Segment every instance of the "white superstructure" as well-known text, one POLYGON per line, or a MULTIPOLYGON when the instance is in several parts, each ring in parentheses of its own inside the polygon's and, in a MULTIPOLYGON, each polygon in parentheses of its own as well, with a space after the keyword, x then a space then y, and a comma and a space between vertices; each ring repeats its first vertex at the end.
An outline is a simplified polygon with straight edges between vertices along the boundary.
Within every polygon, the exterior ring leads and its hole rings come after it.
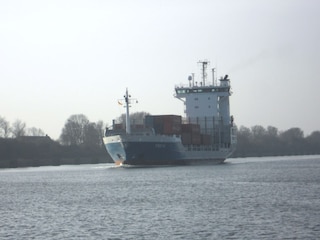
POLYGON ((200 61, 202 73, 201 81, 195 81, 194 75, 188 79, 190 84, 175 86, 175 97, 183 101, 185 109, 185 117, 170 114, 164 115, 146 115, 144 119, 144 124, 140 125, 130 124, 129 112, 130 96, 127 89, 124 98, 126 106, 126 129, 122 128, 124 124, 117 124, 113 123, 113 128, 106 131, 106 135, 103 139, 104 143, 109 154, 116 164, 143 165, 160 165, 183 164, 189 164, 205 162, 214 163, 220 163, 230 156, 235 149, 236 139, 235 128, 233 124, 233 119, 230 115, 229 103, 230 91, 230 81, 227 75, 223 78, 220 78, 217 85, 213 75, 211 83, 207 78, 206 70, 209 63, 208 61, 200 61))
MULTIPOLYGON (((219 79, 219 83, 215 83, 214 76, 212 76, 212 81, 208 81, 206 70, 209 63, 208 61, 198 61, 202 66, 202 76, 201 81, 195 81, 194 74, 188 78, 190 84, 177 86, 175 88, 175 97, 183 101, 185 106, 185 120, 186 122, 200 125, 201 133, 210 134, 215 137, 214 138, 212 143, 221 146, 229 145, 233 143, 233 123, 233 118, 230 114, 229 97, 231 95, 230 86, 230 81, 227 74, 224 78, 219 79)), ((214 69, 212 69, 212 74, 214 75, 214 69)))

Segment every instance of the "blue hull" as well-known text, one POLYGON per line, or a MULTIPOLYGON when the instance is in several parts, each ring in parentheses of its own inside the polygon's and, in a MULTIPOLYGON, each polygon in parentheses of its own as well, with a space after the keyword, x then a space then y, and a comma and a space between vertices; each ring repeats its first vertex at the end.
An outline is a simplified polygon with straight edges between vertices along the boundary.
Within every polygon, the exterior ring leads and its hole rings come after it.
POLYGON ((174 165, 187 164, 185 152, 181 143, 173 142, 168 143, 158 142, 124 142, 126 143, 118 142, 112 142, 105 145, 108 152, 115 162, 121 162, 122 164, 135 165, 174 165))
POLYGON ((114 141, 112 142, 105 143, 105 146, 109 154, 117 165, 125 164, 130 165, 145 165, 143 166, 152 165, 176 165, 213 164, 218 164, 224 162, 225 158, 230 155, 232 151, 194 151, 186 151, 181 142, 147 142, 143 141, 129 142, 114 141))

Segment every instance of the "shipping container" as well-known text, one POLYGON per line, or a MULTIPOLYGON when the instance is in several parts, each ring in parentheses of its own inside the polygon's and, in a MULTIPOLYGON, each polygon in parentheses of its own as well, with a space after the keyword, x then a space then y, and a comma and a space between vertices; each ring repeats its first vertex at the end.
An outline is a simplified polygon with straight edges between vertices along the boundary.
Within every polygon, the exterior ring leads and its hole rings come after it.
POLYGON ((147 115, 145 119, 145 123, 147 127, 153 128, 157 134, 164 134, 168 135, 179 134, 181 133, 181 116, 175 115, 147 115))
POLYGON ((190 145, 192 144, 192 140, 191 133, 183 133, 182 132, 181 137, 182 144, 186 145, 190 145))
POLYGON ((200 126, 198 124, 194 124, 191 123, 187 124, 182 124, 181 127, 181 132, 186 132, 194 134, 200 134, 200 126))
POLYGON ((199 134, 193 133, 192 136, 192 144, 195 145, 200 145, 201 143, 201 135, 199 134))
POLYGON ((115 129, 113 130, 120 130, 124 129, 124 125, 122 124, 114 124, 113 128, 115 129))
POLYGON ((211 145, 211 138, 212 136, 208 134, 201 134, 201 144, 204 145, 211 145))

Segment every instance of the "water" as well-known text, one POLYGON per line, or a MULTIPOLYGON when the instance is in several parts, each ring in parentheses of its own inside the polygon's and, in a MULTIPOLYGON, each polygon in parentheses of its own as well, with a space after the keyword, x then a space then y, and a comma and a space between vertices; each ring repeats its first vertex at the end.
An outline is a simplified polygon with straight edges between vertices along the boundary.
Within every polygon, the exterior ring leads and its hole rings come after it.
POLYGON ((229 159, 225 164, 210 166, 189 166, 146 168, 117 168, 110 164, 46 167, 0 170, 0 239, 320 239, 320 156, 299 156, 301 157, 255 158, 229 159))

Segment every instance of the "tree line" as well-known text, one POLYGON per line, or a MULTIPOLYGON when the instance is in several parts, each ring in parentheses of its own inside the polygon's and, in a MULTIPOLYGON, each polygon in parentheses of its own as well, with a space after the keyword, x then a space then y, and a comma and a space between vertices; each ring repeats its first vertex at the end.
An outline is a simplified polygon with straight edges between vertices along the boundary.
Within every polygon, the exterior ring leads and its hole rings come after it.
MULTIPOLYGON (((70 115, 62 129, 59 139, 56 141, 45 135, 43 130, 33 127, 29 129, 23 121, 17 120, 11 124, 4 118, 0 116, 0 167, 11 167, 30 166, 53 165, 90 163, 113 162, 104 147, 102 139, 107 126, 102 121, 92 122, 83 114, 70 115)), ((320 154, 320 131, 314 131, 309 136, 304 136, 304 132, 299 128, 291 128, 284 131, 280 131, 275 127, 271 126, 265 127, 257 125, 250 128, 243 126, 238 127, 237 132, 237 147, 232 157, 269 156, 316 154, 320 154)), ((144 116, 150 114, 145 112, 131 113, 131 121, 135 124, 142 124, 144 116)), ((117 122, 125 122, 125 115, 123 114, 117 118, 117 122)))
MULTIPOLYGON (((88 118, 83 114, 74 114, 69 117, 65 123, 58 141, 60 143, 63 145, 76 145, 97 146, 101 146, 105 127, 103 121, 94 122, 90 122, 88 118)), ((32 127, 28 129, 26 123, 18 119, 11 124, 3 117, 0 116, 0 138, 19 138, 29 136, 45 136, 43 129, 32 127)))
POLYGON ((0 116, 0 138, 17 138, 21 136, 43 136, 45 135, 42 129, 33 127, 29 128, 27 128, 26 123, 18 119, 14 122, 12 124, 3 117, 0 116))
POLYGON ((53 140, 48 136, 44 134, 43 130, 35 128, 27 128, 26 124, 20 120, 16 120, 12 125, 4 118, 0 116, 0 167, 20 167, 35 166, 52 165, 75 164, 103 163, 112 161, 105 149, 102 139, 104 135, 105 125, 102 121, 94 122, 90 122, 88 118, 82 114, 76 114, 70 116, 66 121, 59 138, 57 141, 53 140))
POLYGON ((265 156, 297 155, 320 154, 320 131, 314 131, 309 135, 305 137, 303 131, 299 128, 295 127, 284 131, 279 131, 275 126, 269 126, 266 128, 260 125, 257 125, 250 128, 243 126, 239 127, 237 131, 237 147, 233 157, 265 156))

